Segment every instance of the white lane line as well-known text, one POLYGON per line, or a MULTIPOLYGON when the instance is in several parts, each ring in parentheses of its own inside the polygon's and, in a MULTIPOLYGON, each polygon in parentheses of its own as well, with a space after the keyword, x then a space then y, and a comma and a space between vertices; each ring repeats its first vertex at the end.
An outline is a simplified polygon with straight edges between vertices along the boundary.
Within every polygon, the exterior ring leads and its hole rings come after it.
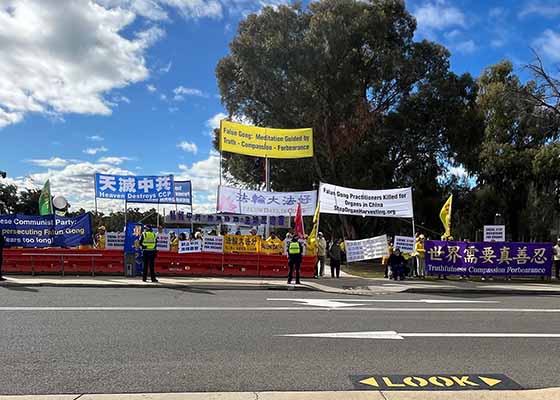
POLYGON ((345 332, 323 333, 299 334, 294 334, 276 335, 274 336, 291 337, 316 338, 359 339, 380 339, 401 340, 407 337, 422 337, 433 338, 437 337, 452 338, 513 338, 560 338, 560 334, 554 333, 466 333, 401 333, 394 331, 367 331, 363 332, 345 332))
POLYGON ((297 298, 267 298, 268 301, 286 301, 301 302, 320 301, 343 302, 357 302, 362 303, 366 302, 385 303, 417 303, 440 304, 470 303, 475 304, 493 304, 500 303, 500 301, 471 300, 461 300, 439 299, 365 299, 319 299, 297 298))
POLYGON ((337 311, 364 312, 362 311, 375 312, 468 312, 491 313, 560 313, 560 309, 541 309, 519 308, 423 308, 419 307, 413 308, 388 307, 388 308, 375 307, 353 308, 283 307, 117 307, 34 307, 0 307, 0 312, 27 311, 320 311, 326 311, 330 312, 337 311))

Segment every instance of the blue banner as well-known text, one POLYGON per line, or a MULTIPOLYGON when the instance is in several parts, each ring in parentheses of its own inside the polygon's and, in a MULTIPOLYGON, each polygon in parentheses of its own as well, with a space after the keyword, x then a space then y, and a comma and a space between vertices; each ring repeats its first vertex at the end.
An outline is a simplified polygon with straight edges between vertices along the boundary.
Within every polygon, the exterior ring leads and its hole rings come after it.
POLYGON ((90 214, 84 214, 78 217, 44 216, 33 216, 19 214, 5 215, 0 216, 0 227, 6 239, 6 247, 29 247, 33 248, 46 247, 76 247, 82 245, 92 245, 93 241, 91 227, 91 218, 90 214))
POLYGON ((170 203, 174 204, 192 205, 192 190, 191 181, 174 181, 175 195, 175 200, 170 203))
POLYGON ((458 275, 503 276, 551 276, 552 254, 552 244, 548 243, 485 242, 431 241, 425 241, 426 270, 427 274, 458 275))
POLYGON ((144 203, 160 203, 169 202, 174 203, 175 200, 174 179, 173 175, 157 176, 128 176, 99 174, 95 174, 95 195, 97 198, 125 200, 129 202, 144 203))
POLYGON ((134 254, 135 256, 135 263, 134 267, 135 275, 141 275, 143 268, 142 250, 139 244, 141 238, 143 227, 142 223, 132 222, 127 222, 125 233, 125 238, 124 249, 125 253, 134 254))

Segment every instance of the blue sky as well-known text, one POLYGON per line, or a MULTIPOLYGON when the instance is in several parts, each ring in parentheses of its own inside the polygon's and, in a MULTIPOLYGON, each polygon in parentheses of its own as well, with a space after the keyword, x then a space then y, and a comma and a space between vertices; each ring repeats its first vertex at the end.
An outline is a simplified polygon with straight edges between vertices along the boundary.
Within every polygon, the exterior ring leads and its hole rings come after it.
MULTIPOLYGON (((173 173, 182 178, 193 180, 195 210, 213 211, 218 180, 218 158, 211 148, 211 131, 223 115, 214 72, 217 61, 228 53, 228 44, 235 32, 238 22, 247 13, 257 11, 265 4, 280 4, 282 1, 221 0, 96 0, 88 3, 80 0, 0 0, 0 170, 7 170, 10 177, 4 181, 24 187, 40 187, 47 178, 51 180, 53 194, 67 195, 74 207, 93 208, 92 177, 93 172, 148 174, 173 173)), ((444 44, 452 53, 452 69, 458 73, 469 72, 477 77, 484 67, 505 58, 511 59, 519 70, 532 59, 531 47, 535 48, 550 66, 560 62, 560 2, 541 0, 500 1, 438 0, 414 0, 405 2, 418 21, 417 39, 427 38, 444 44)), ((111 209, 119 205, 108 201, 100 201, 100 209, 111 209)))

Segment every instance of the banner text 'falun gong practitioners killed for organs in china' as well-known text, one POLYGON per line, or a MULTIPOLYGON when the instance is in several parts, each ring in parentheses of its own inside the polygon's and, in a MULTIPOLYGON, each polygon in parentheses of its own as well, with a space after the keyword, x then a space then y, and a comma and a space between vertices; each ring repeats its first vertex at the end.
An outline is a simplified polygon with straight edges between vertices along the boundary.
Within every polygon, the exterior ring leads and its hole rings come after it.
POLYGON ((267 128, 244 125, 224 120, 221 121, 220 144, 220 149, 223 151, 259 157, 278 158, 304 158, 313 156, 313 132, 311 128, 293 129, 281 129, 267 128))

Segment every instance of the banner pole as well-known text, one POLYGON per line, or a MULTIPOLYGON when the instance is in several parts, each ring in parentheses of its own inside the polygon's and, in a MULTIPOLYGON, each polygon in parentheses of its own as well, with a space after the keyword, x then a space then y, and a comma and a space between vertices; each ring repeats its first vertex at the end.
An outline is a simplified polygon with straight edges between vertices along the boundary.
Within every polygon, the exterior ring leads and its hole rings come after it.
POLYGON ((158 199, 157 207, 157 211, 156 224, 158 229, 159 229, 160 223, 160 203, 158 199))
MULTIPOLYGON (((222 184, 222 138, 222 130, 223 132, 222 124, 222 120, 220 120, 219 145, 220 154, 219 167, 220 171, 219 172, 219 186, 223 185, 222 184)), ((191 204, 192 202, 192 196, 191 198, 191 204)))
POLYGON ((94 174, 94 204, 95 214, 97 218, 98 211, 97 202, 97 198, 96 193, 97 195, 97 189, 96 174, 94 174))
POLYGON ((124 217, 124 227, 126 230, 127 220, 127 200, 125 197, 124 217))
MULTIPOLYGON (((269 192, 270 190, 270 163, 268 157, 265 157, 265 179, 266 191, 269 192)), ((267 215, 266 220, 265 237, 265 241, 270 235, 270 216, 268 215, 267 215)))

